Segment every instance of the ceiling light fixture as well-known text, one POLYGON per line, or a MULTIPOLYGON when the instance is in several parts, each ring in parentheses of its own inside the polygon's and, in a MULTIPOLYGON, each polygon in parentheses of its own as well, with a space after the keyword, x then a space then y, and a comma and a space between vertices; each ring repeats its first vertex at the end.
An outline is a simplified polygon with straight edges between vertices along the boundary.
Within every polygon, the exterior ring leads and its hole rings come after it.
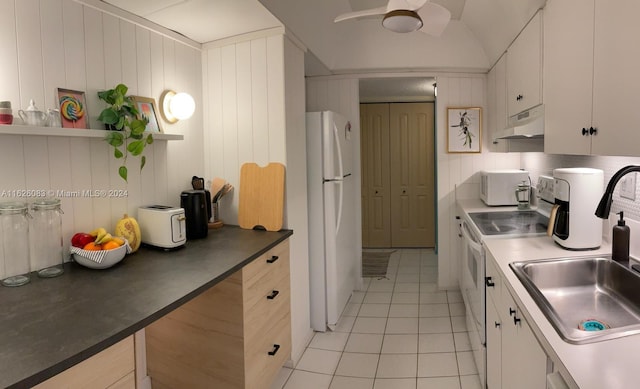
POLYGON ((418 30, 424 25, 420 17, 415 11, 405 10, 395 10, 387 13, 384 17, 382 24, 384 27, 392 31, 400 33, 406 33, 418 30))
POLYGON ((188 94, 183 92, 177 93, 172 90, 165 90, 160 97, 161 113, 164 120, 171 124, 175 123, 179 120, 189 119, 193 114, 195 110, 195 100, 188 94))

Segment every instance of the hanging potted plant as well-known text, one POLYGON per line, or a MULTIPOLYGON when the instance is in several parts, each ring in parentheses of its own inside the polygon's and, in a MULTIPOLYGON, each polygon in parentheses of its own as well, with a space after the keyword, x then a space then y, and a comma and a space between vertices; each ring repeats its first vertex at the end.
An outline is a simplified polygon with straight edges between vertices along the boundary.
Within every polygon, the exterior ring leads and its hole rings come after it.
POLYGON ((126 95, 128 88, 125 84, 119 84, 113 89, 98 92, 99 99, 107 103, 108 107, 101 112, 98 118, 99 121, 105 124, 107 130, 110 130, 105 139, 114 149, 114 157, 123 161, 118 170, 119 175, 126 183, 128 172, 126 165, 127 158, 129 154, 133 156, 140 156, 140 170, 142 170, 146 162, 146 157, 142 155, 146 145, 153 143, 153 138, 151 133, 144 133, 149 118, 140 115, 134 101, 131 97, 126 95))

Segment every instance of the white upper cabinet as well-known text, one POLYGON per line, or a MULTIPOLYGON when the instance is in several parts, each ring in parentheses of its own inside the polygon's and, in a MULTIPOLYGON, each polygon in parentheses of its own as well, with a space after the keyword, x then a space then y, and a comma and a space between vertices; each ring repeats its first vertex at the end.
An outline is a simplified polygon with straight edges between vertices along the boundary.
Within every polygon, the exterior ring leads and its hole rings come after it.
POLYGON ((565 0, 548 2, 545 8, 544 29, 544 80, 545 126, 544 149, 546 153, 579 154, 591 154, 591 137, 588 132, 592 126, 593 58, 593 41, 594 27, 592 22, 594 13, 594 0, 565 0))
POLYGON ((538 11, 512 44, 507 51, 507 98, 508 116, 512 116, 542 103, 542 12, 538 11))
POLYGON ((638 63, 640 59, 640 45, 637 40, 640 35, 640 24, 637 19, 640 12, 640 3, 636 0, 618 0, 614 2, 603 0, 596 0, 595 5, 595 14, 593 104, 593 124, 598 131, 592 145, 591 154, 600 155, 640 156, 640 113, 638 95, 640 88, 640 78, 638 74, 638 63))
POLYGON ((498 152, 503 152, 508 151, 508 140, 494 140, 494 133, 504 129, 507 125, 506 102, 506 56, 503 54, 488 74, 487 79, 487 90, 488 108, 489 112, 488 117, 488 134, 491 145, 491 151, 498 152))
POLYGON ((640 2, 632 0, 618 0, 614 5, 604 0, 565 0, 548 2, 545 8, 544 38, 545 153, 640 156, 640 131, 636 128, 640 120, 640 112, 636 104, 636 96, 640 86, 640 78, 637 73, 637 64, 640 59, 640 47, 637 43, 637 38, 640 33, 640 24, 635 20, 640 11, 640 2))

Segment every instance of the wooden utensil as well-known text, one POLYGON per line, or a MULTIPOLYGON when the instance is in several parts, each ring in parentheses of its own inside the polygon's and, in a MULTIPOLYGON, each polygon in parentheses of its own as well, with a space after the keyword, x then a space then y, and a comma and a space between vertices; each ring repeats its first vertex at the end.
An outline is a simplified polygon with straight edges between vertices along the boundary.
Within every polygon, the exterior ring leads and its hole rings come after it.
POLYGON ((549 222, 547 228, 547 236, 551 236, 553 235, 553 231, 555 224, 556 215, 559 208, 559 204, 555 204, 552 208, 550 212, 549 222))
POLYGON ((270 163, 265 167, 261 167, 254 163, 246 163, 241 166, 238 220, 240 227, 246 229, 263 228, 269 231, 279 231, 282 227, 283 222, 285 167, 282 163, 270 163))
POLYGON ((215 199, 213 202, 218 199, 218 195, 219 193, 222 189, 226 181, 224 179, 217 177, 215 177, 212 182, 211 185, 211 193, 212 199, 215 199))

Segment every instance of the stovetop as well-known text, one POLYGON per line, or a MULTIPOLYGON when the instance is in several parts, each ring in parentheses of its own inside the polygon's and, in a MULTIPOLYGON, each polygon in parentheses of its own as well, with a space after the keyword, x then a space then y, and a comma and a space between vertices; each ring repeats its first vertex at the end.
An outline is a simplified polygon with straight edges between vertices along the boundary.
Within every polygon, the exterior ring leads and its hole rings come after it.
POLYGON ((484 235, 529 234, 540 234, 546 232, 549 218, 536 211, 530 210, 528 211, 510 211, 488 212, 481 212, 469 213, 469 216, 480 231, 484 235))

